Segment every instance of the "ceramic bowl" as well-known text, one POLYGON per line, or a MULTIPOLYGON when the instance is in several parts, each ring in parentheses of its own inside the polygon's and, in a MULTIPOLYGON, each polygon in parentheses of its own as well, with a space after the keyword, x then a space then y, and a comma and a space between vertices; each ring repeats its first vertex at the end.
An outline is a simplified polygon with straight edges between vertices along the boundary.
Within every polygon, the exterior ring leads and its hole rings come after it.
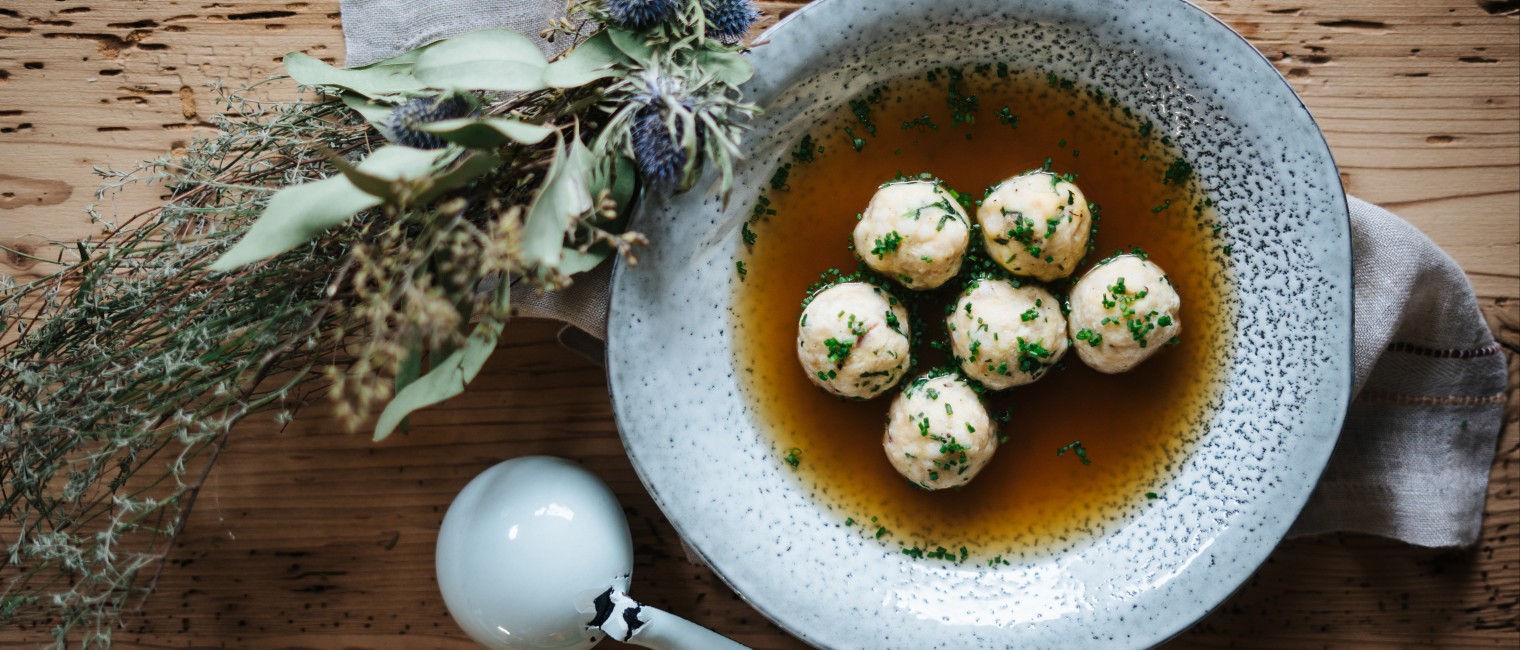
POLYGON ((1139 647, 1160 643, 1200 619, 1246 580, 1282 538, 1308 498, 1335 444, 1351 387, 1352 288, 1348 213, 1337 171, 1320 131, 1288 85, 1250 44, 1208 13, 1180 0, 1093 2, 1086 0, 822 0, 774 26, 751 56, 757 71, 745 94, 766 111, 747 141, 734 195, 725 208, 710 177, 694 191, 667 201, 647 200, 632 223, 652 240, 637 266, 616 268, 609 324, 608 366, 617 419, 632 463, 660 508, 715 572, 761 612, 808 643, 824 648, 1139 647), (737 374, 731 313, 738 278, 732 265, 742 243, 738 233, 753 201, 802 128, 877 83, 950 63, 962 65, 1011 60, 1109 91, 1173 138, 1217 203, 1232 251, 1209 280, 1227 294, 1228 341, 1214 358, 1222 367, 1222 393, 1189 435, 1195 442, 1169 478, 1167 497, 1107 526, 1098 536, 1010 566, 987 567, 905 557, 898 547, 850 529, 785 466, 737 374))

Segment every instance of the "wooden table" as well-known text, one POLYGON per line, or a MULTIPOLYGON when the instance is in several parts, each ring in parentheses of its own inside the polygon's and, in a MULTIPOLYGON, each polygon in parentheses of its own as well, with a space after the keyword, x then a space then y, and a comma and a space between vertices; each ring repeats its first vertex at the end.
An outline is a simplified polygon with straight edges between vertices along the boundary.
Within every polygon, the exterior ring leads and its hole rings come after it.
MULTIPOLYGON (((305 410, 283 431, 266 419, 242 425, 208 483, 154 597, 117 637, 122 647, 472 647, 445 613, 433 576, 433 536, 450 499, 473 475, 503 458, 544 452, 578 459, 609 482, 624 502, 636 538, 636 596, 764 649, 801 646, 744 603, 706 569, 687 563, 677 536, 636 479, 615 432, 602 370, 555 345, 549 322, 513 322, 496 356, 464 396, 415 417, 413 431, 378 445, 340 431, 321 406, 305 410)), ((1255 44, 1293 84, 1327 133, 1349 191, 1395 210, 1425 231, 1464 266, 1507 353, 1513 388, 1520 363, 1520 3, 1510 0, 1201 1, 1255 44)), ((102 163, 124 168, 211 133, 208 118, 217 108, 204 84, 218 78, 234 85, 272 74, 289 49, 341 60, 338 0, 212 2, 165 0, 12 0, 0 8, 0 244, 38 248, 46 237, 67 240, 98 231, 83 212, 97 184, 89 169, 102 163)), ((1472 550, 1430 550, 1365 536, 1336 535, 1285 542, 1237 595, 1172 644, 1181 647, 1282 647, 1388 645, 1517 646, 1520 590, 1520 393, 1515 392, 1494 466, 1482 538, 1472 550)), ((140 187, 119 200, 123 208, 152 205, 157 189, 140 187)), ((27 273, 25 261, 0 258, 0 273, 27 273)), ((796 2, 760 3, 772 17, 796 9, 796 2)), ((38 637, 0 630, 0 645, 38 637)))

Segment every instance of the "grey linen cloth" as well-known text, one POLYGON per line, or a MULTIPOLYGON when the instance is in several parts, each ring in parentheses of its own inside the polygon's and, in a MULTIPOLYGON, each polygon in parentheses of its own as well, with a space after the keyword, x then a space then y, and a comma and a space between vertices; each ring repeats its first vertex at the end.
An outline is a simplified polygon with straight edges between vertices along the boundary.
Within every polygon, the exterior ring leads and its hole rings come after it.
POLYGON ((538 38, 538 34, 549 26, 549 21, 565 15, 568 0, 341 0, 341 12, 346 51, 344 64, 348 67, 362 66, 394 56, 440 39, 475 30, 494 27, 507 28, 531 37, 546 55, 553 55, 569 46, 568 42, 549 43, 538 38))
MULTIPOLYGON (((1350 198, 1355 284, 1355 394, 1335 451, 1320 482, 1289 534, 1296 536, 1338 531, 1370 533, 1428 547, 1470 546, 1478 539, 1497 435, 1501 429, 1507 385, 1505 358, 1481 315, 1469 282, 1459 265, 1413 226, 1378 206, 1350 198)), ((342 0, 348 66, 367 64, 447 36, 488 27, 508 27, 533 37, 566 9, 562 0, 342 0)), ((512 299, 519 315, 567 321, 562 342, 599 359, 599 339, 605 339, 611 265, 605 264, 562 292, 539 295, 530 291, 514 291, 512 299)), ((540 43, 547 54, 568 45, 540 43)))
POLYGON ((1305 535, 1334 531, 1366 532, 1429 547, 1469 546, 1478 540, 1490 472, 1507 395, 1506 358, 1480 313, 1471 286, 1459 265, 1413 226, 1386 210, 1350 196, 1354 284, 1354 395, 1336 448, 1318 486, 1289 535, 1305 535))

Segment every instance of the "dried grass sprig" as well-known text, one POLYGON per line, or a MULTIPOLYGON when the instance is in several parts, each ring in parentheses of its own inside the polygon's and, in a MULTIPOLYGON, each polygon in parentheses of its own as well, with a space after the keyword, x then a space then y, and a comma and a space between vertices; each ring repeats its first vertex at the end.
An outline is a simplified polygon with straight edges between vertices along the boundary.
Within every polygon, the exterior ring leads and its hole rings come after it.
POLYGON ((68 247, 74 258, 59 271, 21 285, 7 279, 0 295, 0 464, 0 535, 7 552, 0 595, 0 618, 13 625, 45 625, 60 644, 71 635, 85 643, 108 641, 114 614, 149 585, 140 574, 161 560, 205 469, 235 422, 255 411, 299 406, 291 391, 335 348, 314 335, 337 318, 323 314, 323 287, 335 275, 323 246, 292 252, 277 263, 218 277, 204 271, 245 229, 277 183, 299 182, 320 175, 324 166, 310 163, 310 140, 281 135, 302 130, 340 148, 363 142, 366 136, 333 105, 269 105, 228 94, 228 106, 242 112, 220 121, 223 135, 194 143, 184 158, 147 163, 129 174, 111 174, 113 191, 132 179, 165 184, 176 192, 164 206, 132 216, 102 238, 68 247))

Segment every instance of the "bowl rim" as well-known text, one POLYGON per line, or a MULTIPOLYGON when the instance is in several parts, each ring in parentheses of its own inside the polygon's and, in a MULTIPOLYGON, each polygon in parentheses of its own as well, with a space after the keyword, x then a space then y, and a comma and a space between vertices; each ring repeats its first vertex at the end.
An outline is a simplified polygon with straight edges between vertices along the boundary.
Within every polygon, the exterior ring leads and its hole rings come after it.
MULTIPOLYGON (((1343 358, 1345 374, 1343 387, 1334 401, 1339 404, 1331 418, 1336 433, 1314 461, 1312 485, 1317 486, 1323 476, 1340 435, 1349 406, 1355 393, 1355 248, 1348 197, 1338 164, 1323 129, 1303 99, 1271 61, 1248 39, 1225 21, 1192 0, 1151 0, 1155 2, 1175 4, 1206 17, 1247 47, 1255 56, 1254 60, 1271 72, 1288 92, 1296 108, 1311 125, 1332 172, 1333 182, 1327 189, 1336 199, 1332 207, 1343 220, 1347 240, 1344 275, 1347 279, 1346 315, 1348 330, 1343 358)), ((681 522, 669 513, 667 504, 639 461, 622 426, 624 406, 618 397, 612 370, 617 363, 617 329, 611 326, 613 298, 630 266, 622 257, 613 260, 608 296, 609 300, 605 364, 609 380, 609 397, 621 441, 640 482, 680 537, 685 551, 696 558, 747 604, 791 636, 814 647, 824 647, 785 617, 778 615, 765 605, 750 598, 721 567, 709 560, 681 522)), ((1264 538, 1276 540, 1251 549, 1248 560, 1253 570, 1241 573, 1224 595, 1211 605, 1200 609, 1195 616, 1178 617, 1178 625, 1152 629, 1158 633, 1145 640, 1144 647, 1160 645, 1176 638, 1211 614, 1238 592, 1287 538, 1292 526, 1310 502, 1314 487, 1304 490, 1300 504, 1291 510, 1292 517, 1283 517, 1279 521, 1264 538)), ((789 26, 823 12, 817 8, 833 6, 849 0, 812 0, 759 33, 748 47, 770 46, 770 37, 789 26)), ((642 201, 636 212, 643 212, 649 203, 642 201)), ((751 52, 747 47, 743 55, 750 56, 751 52)))

